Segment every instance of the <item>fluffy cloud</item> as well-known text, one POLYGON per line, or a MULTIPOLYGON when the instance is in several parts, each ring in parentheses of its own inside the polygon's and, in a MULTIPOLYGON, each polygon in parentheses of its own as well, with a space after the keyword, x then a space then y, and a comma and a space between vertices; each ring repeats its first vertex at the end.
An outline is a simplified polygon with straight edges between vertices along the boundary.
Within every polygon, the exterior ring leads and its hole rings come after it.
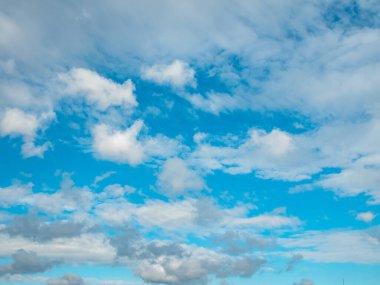
POLYGON ((110 107, 119 106, 129 108, 137 106, 137 102, 134 93, 135 87, 131 80, 128 80, 121 84, 119 84, 109 79, 105 78, 93 71, 82 68, 74 68, 68 72, 60 74, 59 78, 66 86, 66 91, 70 94, 83 96, 88 104, 93 105, 100 110, 105 110, 110 107))
POLYGON ((140 263, 137 269, 137 274, 144 280, 148 282, 172 284, 189 284, 206 282, 209 276, 215 276, 219 278, 224 278, 233 276, 244 277, 248 278, 255 274, 266 261, 263 259, 246 257, 235 259, 221 255, 206 249, 198 248, 193 250, 182 258, 176 257, 164 257, 153 260, 155 261, 145 260, 140 263))
POLYGON ((123 131, 115 130, 111 127, 107 125, 98 125, 93 128, 93 149, 97 158, 123 163, 128 163, 132 165, 140 164, 144 159, 144 151, 143 147, 137 138, 143 126, 143 121, 136 121, 131 127, 123 131))
POLYGON ((360 158, 355 161, 341 170, 340 172, 326 175, 320 181, 315 184, 332 190, 341 196, 355 196, 363 193, 370 197, 368 204, 380 204, 380 190, 379 186, 380 180, 379 174, 380 164, 380 153, 376 153, 376 155, 371 155, 360 158))
MULTIPOLYGON (((30 240, 20 236, 11 237, 6 234, 0 234, 0 252, 1 256, 10 256, 21 248, 28 252, 32 251, 36 253, 44 262, 46 259, 49 265, 51 260, 71 264, 113 264, 116 253, 113 247, 109 243, 108 238, 104 235, 99 233, 95 234, 86 233, 79 236, 53 239, 42 242, 30 240)), ((35 255, 27 255, 32 257, 35 255)))
POLYGON ((26 113, 21 110, 17 109, 7 109, 4 113, 1 119, 0 124, 0 130, 2 136, 10 135, 19 136, 17 135, 33 137, 37 130, 39 125, 37 117, 33 114, 26 113))
POLYGON ((356 220, 361 221, 367 223, 371 223, 372 221, 376 216, 376 215, 369 211, 367 212, 362 212, 357 214, 356 216, 356 220))
POLYGON ((43 219, 35 215, 27 215, 23 216, 16 216, 11 223, 7 224, 0 232, 7 233, 10 237, 16 236, 20 236, 31 239, 37 241, 42 242, 57 238, 67 238, 77 236, 84 232, 84 224, 68 221, 64 221, 44 222, 43 219))
POLYGON ((12 256, 12 262, 8 264, 0 264, 0 275, 11 274, 16 274, 35 273, 44 272, 50 268, 58 262, 53 261, 43 257, 38 256, 35 252, 30 251, 26 251, 22 249, 16 251, 12 256))
POLYGON ((77 187, 71 177, 69 173, 64 173, 61 182, 60 189, 52 193, 44 192, 33 192, 33 186, 31 183, 27 184, 14 184, 4 188, 0 188, 0 194, 5 194, 0 196, 0 205, 7 208, 19 205, 23 205, 45 213, 54 214, 59 214, 65 211, 71 212, 84 211, 88 211, 92 206, 95 196, 88 187, 77 187))
POLYGON ((111 161, 119 163, 127 163, 133 166, 140 164, 147 160, 150 160, 154 158, 164 158, 176 155, 181 148, 181 144, 177 140, 169 138, 160 134, 153 136, 140 135, 141 131, 144 126, 144 122, 141 120, 136 120, 129 128, 122 130, 116 129, 112 126, 103 124, 97 125, 92 129, 93 139, 92 146, 94 154, 99 159, 111 161))
POLYGON ((173 197, 180 196, 186 193, 186 192, 199 191, 206 187, 205 183, 201 176, 194 170, 189 167, 183 159, 177 158, 173 158, 168 160, 164 163, 160 172, 158 176, 158 186, 162 189, 163 193, 169 196, 173 197))
POLYGON ((39 146, 35 145, 34 141, 36 137, 39 130, 43 130, 48 122, 49 122, 55 117, 54 113, 43 113, 39 115, 33 113, 29 113, 17 108, 7 108, 4 112, 0 112, 0 136, 22 137, 24 142, 22 146, 22 153, 23 157, 27 157, 36 156, 42 157, 45 151, 49 148, 50 144, 46 142, 42 145, 39 146))
POLYGON ((249 131, 247 138, 233 142, 229 142, 227 137, 227 146, 219 145, 212 145, 206 142, 200 142, 188 161, 207 170, 217 170, 219 169, 231 174, 249 173, 255 171, 258 176, 266 178, 276 178, 288 180, 298 180, 306 178, 308 169, 304 169, 301 159, 295 156, 296 147, 295 137, 288 133, 274 128, 271 132, 266 132, 262 130, 253 129, 249 131), (234 147, 237 143, 241 145, 234 147))
POLYGON ((15 184, 7 187, 1 188, 0 189, 0 206, 6 208, 11 207, 19 203, 28 195, 33 192, 32 191, 33 184, 29 183, 29 184, 22 185, 24 184, 15 184))
POLYGON ((160 64, 151 66, 151 67, 143 69, 142 75, 144 79, 152 81, 158 84, 170 85, 174 87, 183 87, 186 85, 190 85, 195 86, 196 84, 194 76, 196 72, 191 68, 190 68, 188 64, 180 60, 174 60, 173 62, 167 65, 160 64))

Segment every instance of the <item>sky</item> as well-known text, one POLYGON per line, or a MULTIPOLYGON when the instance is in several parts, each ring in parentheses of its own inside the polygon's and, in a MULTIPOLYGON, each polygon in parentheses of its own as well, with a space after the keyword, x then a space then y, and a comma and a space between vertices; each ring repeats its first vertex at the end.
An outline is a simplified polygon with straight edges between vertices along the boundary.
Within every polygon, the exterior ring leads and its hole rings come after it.
POLYGON ((0 284, 29 285, 128 285, 151 284, 176 285, 340 285, 379 285, 380 275, 380 2, 376 0, 266 0, 180 0, 135 0, 0 1, 0 284))

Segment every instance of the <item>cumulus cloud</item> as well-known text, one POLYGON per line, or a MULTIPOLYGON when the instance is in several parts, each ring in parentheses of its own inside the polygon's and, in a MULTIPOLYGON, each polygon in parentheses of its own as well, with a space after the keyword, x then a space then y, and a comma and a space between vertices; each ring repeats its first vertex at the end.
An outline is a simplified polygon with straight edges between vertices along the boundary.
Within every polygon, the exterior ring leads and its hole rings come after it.
POLYGON ((100 124, 93 127, 92 132, 93 137, 92 148, 95 156, 100 159, 121 163, 126 163, 135 166, 149 160, 156 158, 164 158, 176 155, 181 148, 181 144, 176 140, 160 134, 154 136, 140 135, 145 123, 141 120, 137 120, 128 128, 121 130, 106 124, 100 124))
POLYGON ((32 193, 32 189, 33 185, 32 183, 27 183, 29 184, 14 184, 10 186, 2 188, 0 188, 0 205, 5 208, 8 208, 13 206, 19 203, 28 195, 32 193))
POLYGON ((362 157, 353 162, 342 169, 338 173, 334 173, 323 176, 321 180, 315 183, 323 188, 332 190, 341 196, 355 196, 363 193, 370 198, 368 202, 370 204, 380 204, 380 190, 379 186, 380 180, 379 174, 380 164, 380 154, 375 154, 362 157))
POLYGON ((164 64, 159 64, 143 69, 142 73, 142 77, 147 80, 152 81, 158 84, 169 85, 173 87, 183 87, 186 85, 195 86, 196 82, 194 77, 196 72, 185 62, 180 60, 175 60, 171 63, 166 65, 164 64))
POLYGON ((0 232, 7 233, 10 237, 16 236, 20 236, 37 241, 42 242, 57 238, 68 238, 78 236, 84 232, 84 224, 70 221, 58 221, 48 222, 44 221, 41 217, 31 214, 28 215, 16 216, 11 223, 7 224, 0 232))
POLYGON ((6 234, 0 234, 0 252, 1 256, 10 256, 21 248, 28 252, 35 252, 44 262, 45 258, 49 264, 52 261, 59 261, 64 263, 75 264, 113 264, 116 253, 113 247, 109 244, 109 240, 104 234, 98 233, 86 233, 79 236, 52 239, 41 242, 29 239, 19 236, 15 236, 11 237, 6 234))
POLYGON ((12 256, 12 262, 7 264, 0 264, 0 276, 7 274, 16 274, 35 273, 44 272, 50 269, 54 265, 58 262, 47 259, 48 258, 38 256, 35 252, 31 251, 26 251, 22 249, 16 251, 12 256))
POLYGON ((104 124, 95 126, 92 131, 93 133, 93 150, 96 156, 101 159, 108 160, 120 163, 127 163, 133 165, 140 164, 144 159, 144 151, 143 147, 137 138, 143 126, 143 122, 139 120, 135 122, 131 127, 123 131, 115 130, 110 126, 104 124))
POLYGON ((275 129, 270 132, 266 132, 262 130, 251 129, 248 134, 247 138, 237 141, 238 145, 235 147, 230 145, 227 138, 227 146, 221 145, 213 145, 207 142, 200 142, 197 147, 191 155, 189 161, 207 170, 222 170, 227 173, 234 174, 249 173, 255 171, 256 175, 265 178, 275 178, 289 180, 299 180, 305 178, 307 174, 302 172, 303 165, 298 166, 301 162, 294 154, 296 144, 295 137, 281 130, 275 129))
POLYGON ((44 129, 49 122, 55 117, 55 114, 51 112, 45 113, 38 115, 34 113, 29 113, 17 108, 6 108, 4 112, 0 112, 0 136, 21 137, 23 138, 22 153, 23 157, 27 158, 28 157, 35 156, 42 157, 45 151, 49 148, 50 144, 47 142, 42 145, 35 145, 34 141, 37 136, 37 132, 44 129))
POLYGON ((122 233, 111 240, 111 244, 115 247, 120 258, 126 257, 134 267, 136 274, 143 278, 146 282, 173 284, 190 284, 202 282, 208 279, 209 276, 215 276, 219 278, 224 278, 232 276, 246 277, 250 277, 259 270, 266 261, 261 258, 244 257, 234 258, 200 247, 187 245, 165 240, 157 240, 149 241, 142 237, 137 229, 129 228, 122 233))
POLYGON ((369 211, 365 212, 362 212, 357 214, 356 216, 356 220, 361 221, 367 223, 371 223, 376 216, 376 215, 369 211))
POLYGON ((67 93, 75 95, 83 96, 88 104, 93 105, 100 110, 105 110, 110 107, 121 106, 121 107, 130 108, 137 106, 137 102, 134 93, 135 87, 131 80, 128 80, 121 84, 115 82, 100 75, 93 71, 82 68, 72 68, 69 72, 60 74, 59 79, 65 84, 67 93))
POLYGON ((124 196, 125 195, 131 194, 137 191, 136 190, 134 187, 128 185, 112 184, 111 185, 107 185, 103 190, 98 196, 98 198, 102 199, 106 199, 119 198, 124 196))
POLYGON ((209 276, 215 276, 218 278, 224 278, 233 276, 246 278, 250 277, 257 272, 266 261, 264 259, 245 257, 233 259, 227 256, 221 255, 203 248, 196 248, 182 258, 174 257, 165 257, 152 260, 145 260, 141 262, 136 270, 137 274, 145 281, 155 283, 178 284, 189 284, 206 282, 209 276))
POLYGON ((173 197, 180 196, 188 192, 196 191, 195 192, 205 189, 206 185, 202 177, 194 170, 189 167, 185 161, 179 158, 172 158, 165 161, 159 173, 158 178, 158 184, 163 193, 169 196, 173 197))
POLYGON ((59 189, 53 193, 49 192, 33 192, 33 183, 23 184, 17 183, 0 189, 0 196, 0 205, 7 208, 19 205, 27 206, 35 210, 41 211, 45 213, 54 214, 59 214, 65 211, 71 212, 84 211, 88 211, 92 206, 95 196, 94 194, 87 186, 81 187, 76 186, 69 173, 64 173, 62 179, 59 189))

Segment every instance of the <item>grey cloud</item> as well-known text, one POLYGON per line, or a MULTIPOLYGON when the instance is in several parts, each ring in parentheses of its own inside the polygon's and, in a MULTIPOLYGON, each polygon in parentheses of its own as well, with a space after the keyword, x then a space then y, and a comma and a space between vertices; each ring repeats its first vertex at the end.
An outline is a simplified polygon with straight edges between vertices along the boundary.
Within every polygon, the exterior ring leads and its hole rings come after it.
POLYGON ((303 256, 299 254, 294 254, 296 255, 293 255, 291 259, 289 261, 286 268, 286 271, 290 271, 293 270, 294 266, 298 263, 303 259, 303 256))
POLYGON ((214 276, 218 278, 237 277, 249 278, 250 277, 257 272, 266 261, 264 259, 245 257, 237 259, 233 259, 222 255, 205 254, 194 251, 189 255, 182 258, 166 258, 155 260, 144 261, 139 264, 136 272, 144 281, 154 283, 177 284, 207 284, 210 276, 214 276))
POLYGON ((140 234, 138 230, 134 228, 129 228, 125 230, 124 229, 124 233, 111 239, 111 244, 116 250, 118 256, 121 257, 125 256, 131 259, 137 260, 148 259, 153 259, 157 258, 161 256, 175 256, 179 257, 183 255, 185 251, 181 245, 177 243, 170 241, 157 241, 159 240, 149 241, 145 240, 140 234))
POLYGON ((12 256, 12 262, 7 264, 0 265, 0 276, 8 274, 27 274, 44 272, 50 269, 50 268, 59 262, 52 260, 39 256, 33 251, 26 251, 22 249, 16 251, 12 256))
POLYGON ((84 285, 85 283, 83 279, 80 276, 72 274, 65 274, 63 277, 59 278, 52 278, 47 281, 46 285, 84 285))
POLYGON ((214 200, 210 198, 202 198, 197 200, 195 205, 196 207, 196 214, 194 218, 195 223, 201 226, 205 226, 214 225, 221 221, 223 218, 224 214, 217 205, 216 205, 214 200))
POLYGON ((246 278, 255 274, 266 261, 260 258, 253 258, 249 256, 237 257, 233 257, 205 249, 182 244, 176 242, 164 240, 158 240, 148 241, 141 235, 137 229, 131 227, 123 231, 124 233, 111 239, 111 243, 115 248, 119 258, 125 257, 132 262, 135 269, 135 273, 147 282, 154 283, 177 284, 206 284, 210 276, 214 276, 218 278, 225 278, 233 276, 246 278))
POLYGON ((83 223, 78 223, 70 221, 61 221, 45 222, 42 218, 38 216, 33 214, 28 215, 20 216, 15 217, 14 220, 3 229, 0 231, 6 233, 11 236, 21 236, 33 240, 41 242, 47 241, 51 240, 55 238, 68 238, 78 236, 84 232, 85 226, 83 223))
POLYGON ((250 277, 256 273, 260 268, 262 265, 266 263, 266 260, 259 258, 244 257, 242 258, 231 261, 223 271, 218 273, 217 276, 225 277, 234 276, 242 277, 246 278, 250 277))
POLYGON ((251 252, 255 250, 264 250, 276 245, 276 239, 272 237, 268 238, 265 238, 261 236, 243 232, 235 231, 227 231, 222 235, 214 237, 214 242, 222 247, 223 252, 233 255, 238 255, 251 252))

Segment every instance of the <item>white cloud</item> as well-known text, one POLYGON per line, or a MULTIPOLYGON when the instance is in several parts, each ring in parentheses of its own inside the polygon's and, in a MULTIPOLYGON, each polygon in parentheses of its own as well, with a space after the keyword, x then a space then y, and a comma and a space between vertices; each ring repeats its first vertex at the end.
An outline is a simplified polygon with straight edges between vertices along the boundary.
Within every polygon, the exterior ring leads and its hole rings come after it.
POLYGON ((249 214, 250 205, 240 205, 229 208, 224 208, 217 204, 214 200, 203 197, 196 200, 190 198, 168 202, 150 199, 146 200, 144 204, 135 204, 121 199, 112 201, 110 200, 96 206, 95 210, 95 214, 104 221, 116 225, 126 224, 132 221, 136 222, 141 226, 148 229, 152 229, 159 228, 169 232, 174 232, 179 234, 188 233, 195 233, 198 235, 208 235, 212 233, 220 232, 223 229, 247 229, 259 231, 278 229, 290 229, 301 225, 301 221, 296 217, 277 214, 267 214, 253 215, 249 214))
POLYGON ((380 178, 379 172, 380 166, 380 154, 369 156, 365 156, 355 161, 351 164, 341 170, 340 172, 326 175, 319 181, 315 183, 317 186, 321 186, 327 189, 331 189, 340 196, 355 196, 363 193, 370 197, 369 204, 380 204, 380 186, 379 188, 380 178))
POLYGON ((92 128, 93 140, 92 147, 95 157, 105 160, 121 163, 127 163, 133 166, 135 166, 149 160, 175 156, 183 147, 178 140, 167 137, 161 134, 154 136, 140 134, 144 126, 144 122, 141 120, 136 120, 129 128, 122 130, 115 128, 110 125, 102 124, 97 125, 92 128))
POLYGON ((202 134, 202 139, 198 139, 196 147, 187 160, 189 164, 205 171, 211 171, 220 170, 232 174, 249 173, 253 172, 256 176, 267 179, 272 179, 296 181, 300 181, 311 178, 312 174, 321 173, 327 168, 337 168, 336 172, 323 175, 316 182, 295 186, 291 191, 292 193, 312 190, 318 187, 330 190, 343 197, 359 195, 363 193, 370 198, 368 204, 378 204, 380 200, 379 176, 378 171, 380 167, 380 154, 378 146, 380 130, 380 122, 378 118, 374 118, 368 121, 361 121, 353 123, 344 122, 329 124, 314 130, 297 134, 293 134, 277 129, 268 132, 261 130, 253 129, 249 131, 246 137, 242 138, 234 136, 217 137, 210 134, 202 134))
POLYGON ((142 77, 147 80, 152 81, 158 84, 170 85, 174 87, 183 87, 187 85, 195 86, 196 84, 194 76, 195 76, 195 72, 186 62, 179 60, 175 60, 171 63, 166 65, 162 64, 154 65, 148 68, 143 69, 142 73, 142 77))
POLYGON ((237 219, 234 221, 235 225, 253 226, 255 227, 269 229, 273 228, 290 227, 295 227, 301 225, 301 221, 296 217, 289 217, 280 215, 268 214, 262 214, 264 215, 254 216, 256 217, 237 219))
POLYGON ((62 260, 68 263, 75 264, 112 264, 113 261, 116 254, 114 248, 109 243, 107 238, 101 234, 84 234, 80 236, 72 238, 60 238, 41 243, 20 237, 10 237, 7 235, 0 234, 0 256, 9 256, 21 248, 28 251, 34 251, 40 256, 46 257, 58 260, 62 260))
POLYGON ((19 205, 27 206, 49 214, 60 214, 65 211, 72 212, 89 211, 93 204, 95 196, 93 192, 87 187, 79 187, 75 185, 69 174, 64 173, 59 190, 52 193, 50 192, 33 192, 33 184, 30 183, 26 184, 14 184, 4 188, 0 188, 0 205, 7 208, 19 205))
POLYGON ((29 195, 32 191, 33 184, 29 183, 30 184, 15 184, 8 187, 0 188, 0 203, 1 207, 5 207, 6 208, 11 207, 20 203, 25 196, 29 195))
POLYGON ((275 178, 287 180, 300 180, 307 177, 307 168, 305 171, 300 157, 294 155, 299 151, 296 147, 295 136, 274 128, 271 132, 255 129, 251 129, 248 134, 247 138, 230 142, 227 136, 225 145, 212 145, 208 143, 199 143, 189 159, 190 163, 207 170, 217 170, 219 169, 231 174, 249 173, 255 171, 258 176, 266 178, 275 178))
POLYGON ((356 220, 361 221, 367 223, 371 223, 376 216, 376 215, 369 211, 365 212, 362 212, 357 214, 356 216, 356 220))
POLYGON ((66 92, 70 93, 70 94, 83 96, 86 100, 88 104, 95 105, 96 108, 100 110, 105 110, 110 107, 119 106, 129 108, 137 106, 137 102, 134 93, 135 87, 131 80, 128 80, 121 84, 118 83, 103 77, 95 72, 82 68, 74 68, 68 72, 60 74, 59 78, 66 86, 66 92))
POLYGON ((225 93, 208 92, 204 95, 198 94, 182 94, 182 96, 192 104, 196 108, 213 114, 218 115, 223 112, 234 111, 232 110, 249 108, 249 105, 247 105, 244 98, 234 95, 225 94, 225 93))
POLYGON ((294 235, 288 238, 279 238, 278 241, 280 245, 286 248, 290 248, 297 253, 302 255, 304 259, 316 262, 321 262, 360 263, 370 264, 371 263, 380 263, 380 241, 377 235, 372 234, 370 230, 333 230, 329 231, 308 231, 294 235))
POLYGON ((139 263, 137 267, 137 274, 147 282, 171 284, 202 284, 207 281, 209 276, 214 276, 218 278, 225 278, 233 276, 246 277, 250 277, 256 273, 267 260, 260 258, 245 257, 239 258, 235 258, 200 247, 196 247, 182 246, 186 253, 181 256, 161 256, 153 260, 144 260, 139 263))
POLYGON ((142 163, 145 157, 144 150, 142 145, 137 138, 143 126, 143 121, 138 120, 129 128, 123 131, 115 130, 110 126, 102 124, 94 127, 92 131, 93 135, 93 149, 95 156, 101 159, 122 163, 127 163, 133 166, 142 163))
POLYGON ((137 191, 136 190, 134 187, 128 185, 112 184, 111 185, 107 185, 104 189, 103 192, 98 195, 98 198, 102 199, 117 198, 123 197, 125 195, 131 194, 137 191))
POLYGON ((39 130, 43 130, 48 122, 50 122, 55 116, 55 114, 51 112, 45 113, 38 115, 34 113, 29 113, 17 108, 6 108, 0 115, 0 136, 22 137, 24 142, 22 146, 22 153, 23 157, 27 157, 36 156, 42 157, 45 151, 49 148, 50 144, 47 142, 40 146, 36 146, 34 142, 35 139, 39 130))
POLYGON ((205 182, 201 176, 194 170, 189 167, 185 161, 179 158, 171 158, 166 161, 163 165, 158 176, 158 184, 163 193, 171 197, 175 197, 180 196, 188 192, 199 191, 206 188, 205 182))
POLYGON ((1 118, 0 125, 0 134, 3 136, 9 135, 18 136, 27 136, 31 137, 35 136, 35 134, 39 126, 38 119, 36 115, 27 113, 19 109, 6 109, 1 118))

